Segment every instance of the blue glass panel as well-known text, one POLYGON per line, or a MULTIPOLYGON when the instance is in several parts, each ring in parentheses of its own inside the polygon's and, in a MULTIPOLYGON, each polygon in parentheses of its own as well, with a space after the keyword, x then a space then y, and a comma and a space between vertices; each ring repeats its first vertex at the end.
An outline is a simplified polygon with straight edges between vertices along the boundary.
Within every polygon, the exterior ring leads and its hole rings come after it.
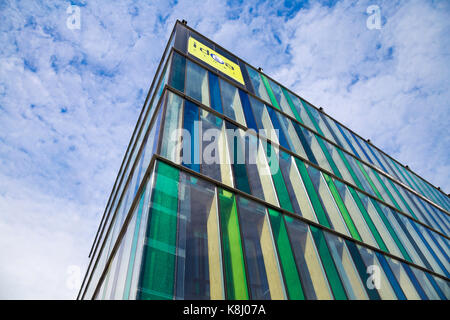
POLYGON ((222 104, 221 100, 219 82, 218 77, 214 74, 210 72, 209 73, 209 84, 211 101, 211 105, 214 110, 218 112, 223 113, 222 104))
POLYGON ((399 300, 405 300, 407 299, 402 290, 395 276, 389 266, 384 256, 385 255, 379 254, 381 253, 376 252, 376 254, 384 271, 387 276, 390 283, 396 295, 399 300))
POLYGON ((279 140, 280 145, 287 149, 292 151, 289 145, 286 137, 279 122, 277 117, 276 112, 273 108, 269 107, 268 106, 267 110, 271 119, 273 127, 277 132, 279 140))
POLYGON ((426 273, 425 273, 428 279, 439 296, 442 300, 447 300, 446 296, 445 295, 442 291, 441 289, 434 279, 430 274, 426 273))
POLYGON ((245 118, 248 128, 255 130, 257 133, 258 129, 254 116, 252 112, 249 99, 247 94, 243 91, 239 89, 239 93, 241 101, 242 106, 244 111, 245 118))
MULTIPOLYGON (((187 160, 184 155, 182 164, 187 167, 197 172, 200 172, 199 155, 199 143, 198 138, 199 134, 198 130, 199 116, 199 111, 197 106, 191 102, 185 99, 184 118, 184 124, 183 128, 189 132, 190 136, 190 156, 187 160)), ((183 153, 187 152, 185 145, 187 141, 186 137, 183 137, 183 153)))
POLYGON ((352 150, 354 154, 355 155, 359 158, 361 158, 353 146, 351 142, 348 138, 346 134, 345 135, 344 130, 340 125, 340 124, 336 122, 337 123, 335 123, 337 127, 348 144, 352 150))
POLYGON ((351 134, 358 145, 359 147, 362 151, 369 162, 373 164, 372 160, 371 159, 368 155, 364 149, 361 145, 359 141, 360 140, 356 135, 351 132, 349 133, 351 134))
POLYGON ((419 295, 422 300, 428 300, 428 298, 418 281, 410 268, 407 264, 402 263, 403 267, 405 270, 419 295))

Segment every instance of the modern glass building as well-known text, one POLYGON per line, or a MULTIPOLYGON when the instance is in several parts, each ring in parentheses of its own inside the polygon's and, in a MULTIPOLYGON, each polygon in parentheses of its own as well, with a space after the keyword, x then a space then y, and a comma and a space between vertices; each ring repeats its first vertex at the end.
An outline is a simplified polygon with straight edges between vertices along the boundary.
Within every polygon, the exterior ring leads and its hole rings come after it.
POLYGON ((181 22, 177 21, 163 55, 121 166, 90 253, 90 263, 77 299, 448 299, 450 295, 449 262, 450 200, 448 196, 415 173, 295 93, 181 22))

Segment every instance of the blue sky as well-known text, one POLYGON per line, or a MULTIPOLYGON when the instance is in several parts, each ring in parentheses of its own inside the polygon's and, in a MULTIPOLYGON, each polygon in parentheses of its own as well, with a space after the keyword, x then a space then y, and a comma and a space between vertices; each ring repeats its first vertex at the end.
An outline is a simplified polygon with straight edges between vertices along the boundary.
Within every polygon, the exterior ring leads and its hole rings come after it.
POLYGON ((66 24, 70 2, 4 1, 0 3, 0 140, 0 247, 2 257, 0 267, 0 298, 74 298, 77 292, 67 286, 69 265, 78 265, 83 271, 87 264, 87 255, 139 113, 168 37, 176 19, 186 19, 188 24, 255 66, 260 66, 268 74, 330 114, 433 183, 450 193, 449 170, 450 136, 449 132, 450 70, 450 3, 446 1, 227 1, 206 1, 199 7, 198 2, 182 1, 86 1, 72 2, 80 7, 81 27, 72 31, 66 24), (380 6, 383 25, 380 30, 366 28, 367 7, 374 4, 380 6))

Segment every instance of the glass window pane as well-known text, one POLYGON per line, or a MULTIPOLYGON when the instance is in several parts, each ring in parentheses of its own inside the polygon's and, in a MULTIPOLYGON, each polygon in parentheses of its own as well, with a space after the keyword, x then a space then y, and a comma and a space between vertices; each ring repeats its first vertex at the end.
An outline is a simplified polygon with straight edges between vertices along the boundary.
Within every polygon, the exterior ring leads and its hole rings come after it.
POLYGON ((219 229, 217 209, 214 185, 182 173, 179 192, 180 204, 178 219, 177 246, 176 287, 175 299, 224 299, 224 290, 222 280, 222 266, 219 236, 219 229))
POLYGON ((207 106, 210 106, 209 101, 208 78, 208 74, 206 70, 198 65, 188 60, 187 62, 186 89, 186 94, 192 98, 198 101, 207 106))
POLYGON ((155 173, 154 175, 154 169, 148 181, 145 191, 145 195, 144 202, 142 206, 142 210, 138 212, 135 232, 133 240, 133 246, 127 277, 127 282, 123 297, 125 299, 135 300, 137 295, 137 291, 139 279, 139 272, 141 265, 143 255, 144 241, 140 241, 137 239, 144 239, 148 220, 149 209, 149 205, 153 188, 155 173))
POLYGON ((349 233, 342 218, 334 200, 329 190, 326 182, 321 172, 315 168, 311 166, 306 165, 309 175, 318 195, 323 207, 327 214, 331 228, 344 234, 349 236, 349 233))
POLYGON ((342 283, 337 269, 332 257, 325 239, 324 234, 322 230, 314 226, 310 226, 311 230, 317 250, 320 256, 329 282, 333 293, 336 300, 347 300, 348 297, 346 293, 342 283))
POLYGON ((395 243, 390 234, 385 224, 381 219, 379 213, 377 209, 377 203, 365 195, 357 191, 357 194, 360 199, 362 204, 374 226, 373 234, 377 231, 382 240, 378 242, 383 243, 380 246, 381 249, 399 257, 404 257, 398 247, 395 243))
POLYGON ((225 121, 226 129, 227 143, 230 156, 230 161, 234 179, 235 187, 240 190, 252 195, 249 183, 247 171, 245 163, 245 145, 241 135, 241 131, 238 127, 234 125, 229 122, 225 121))
POLYGON ((400 262, 389 257, 386 257, 386 259, 401 288, 403 292, 408 300, 419 300, 420 298, 411 281, 408 275, 400 262))
POLYGON ((282 111, 292 117, 294 117, 294 114, 293 114, 286 98, 281 87, 270 79, 268 79, 271 87, 280 107, 282 111))
POLYGON ((289 95, 298 114, 300 118, 300 120, 299 121, 310 129, 316 131, 314 124, 311 119, 301 101, 298 97, 290 93, 289 94, 289 95))
POLYGON ((246 64, 246 68, 250 77, 250 79, 255 90, 255 94, 260 98, 269 103, 270 101, 265 88, 262 82, 262 80, 258 72, 252 68, 247 65, 246 64))
POLYGON ((202 160, 200 165, 201 169, 201 173, 218 181, 222 181, 222 174, 221 166, 227 166, 227 163, 222 163, 221 158, 219 143, 223 121, 222 119, 205 110, 201 109, 200 113, 201 123, 201 137, 202 135, 201 152, 202 160))
POLYGON ((138 288, 137 299, 173 299, 175 266, 177 221, 179 172, 178 170, 162 162, 157 162, 156 177, 154 190, 152 194, 151 207, 148 220, 146 235, 138 288))
POLYGON ((252 129, 256 132, 258 131, 258 127, 256 124, 255 118, 253 114, 253 112, 251 108, 249 97, 245 92, 239 89, 239 93, 241 100, 242 105, 244 112, 245 117, 247 124, 248 129, 252 129))
POLYGON ((284 276, 287 292, 288 290, 289 299, 294 300, 304 300, 305 298, 302 286, 296 266, 291 246, 284 222, 282 214, 278 211, 269 208, 268 211, 275 242, 278 249, 279 257, 284 276))
POLYGON ((285 110, 285 107, 283 107, 283 111, 295 118, 295 119, 301 123, 302 123, 302 120, 298 111, 295 105, 290 93, 283 87, 281 87, 284 97, 285 98, 288 105, 288 107, 289 111, 285 110))
POLYGON ((266 149, 265 143, 261 140, 259 140, 258 143, 257 153, 257 157, 256 162, 263 192, 265 201, 266 201, 273 205, 278 206, 279 205, 278 200, 275 189, 274 183, 271 177, 271 170, 269 164, 267 160, 265 149, 266 149))
POLYGON ((245 300, 249 299, 243 253, 236 205, 235 195, 223 189, 218 189, 219 207, 219 212, 221 228, 223 251, 224 269, 227 297, 227 299, 245 300))
POLYGON ((366 221, 364 219, 363 215, 359 209, 348 187, 343 183, 335 179, 333 181, 355 225, 362 239, 362 241, 375 247, 379 247, 375 240, 367 225, 366 221))
POLYGON ((139 226, 139 224, 136 224, 137 219, 140 218, 145 195, 142 191, 138 204, 135 208, 125 234, 122 240, 121 248, 116 253, 119 264, 117 274, 114 281, 115 283, 115 287, 112 293, 112 299, 123 299, 126 293, 130 278, 131 274, 130 267, 132 268, 132 260, 133 262, 135 251, 134 253, 135 244, 137 240, 135 237, 135 228, 139 226))
POLYGON ((329 247, 338 271, 341 277, 343 283, 346 289, 347 294, 349 299, 356 300, 364 300, 369 299, 365 291, 363 284, 360 279, 352 260, 351 256, 348 251, 344 240, 338 237, 327 232, 324 232, 329 247))
POLYGON ((215 110, 220 113, 223 113, 221 97, 220 92, 219 82, 219 78, 214 74, 208 71, 209 75, 209 85, 211 100, 211 107, 215 110))
POLYGON ((183 100, 181 97, 170 92, 168 92, 167 97, 167 104, 162 142, 161 145, 161 150, 160 155, 180 165, 181 160, 180 158, 181 146, 178 142, 181 137, 179 137, 175 134, 177 129, 181 129, 181 116, 183 100))
POLYGON ((394 230, 395 233, 398 237, 397 241, 400 243, 399 248, 404 250, 402 252, 405 259, 414 263, 420 266, 425 267, 425 266, 421 258, 417 252, 414 246, 411 242, 409 238, 410 237, 409 232, 407 235, 407 231, 397 216, 399 214, 388 207, 382 204, 378 204, 379 209, 380 209, 394 230))
POLYGON ((355 183, 345 163, 342 155, 343 151, 338 149, 337 147, 333 145, 322 139, 323 145, 324 145, 328 151, 331 157, 337 168, 332 171, 339 177, 341 177, 348 182, 355 185, 355 183))
POLYGON ((269 82, 268 78, 265 75, 261 74, 260 75, 269 96, 271 103, 272 106, 277 109, 280 110, 280 108, 278 104, 278 102, 272 89, 269 83, 269 82))
POLYGON ((429 279, 424 271, 421 270, 413 267, 409 267, 414 274, 421 287, 422 287, 429 300, 438 300, 442 299, 429 279))
POLYGON ((366 278, 362 279, 365 283, 366 288, 370 291, 377 291, 382 300, 396 300, 397 298, 389 281, 381 265, 375 252, 367 248, 354 244, 361 256, 366 268, 366 278), (379 278, 379 281, 375 280, 379 278))
POLYGON ((441 292, 443 296, 445 296, 447 300, 450 299, 450 287, 449 282, 435 276, 429 276, 434 280, 441 292))
POLYGON ((270 167, 270 171, 272 175, 272 179, 277 193, 279 203, 281 208, 288 211, 293 212, 292 205, 289 196, 282 174, 279 169, 279 162, 278 149, 271 145, 272 144, 261 141, 262 144, 266 151, 267 160, 270 167))
POLYGON ((187 167, 197 172, 200 172, 200 166, 199 133, 199 108, 193 103, 191 101, 185 100, 183 121, 184 121, 183 125, 184 131, 187 136, 183 137, 182 153, 182 164, 187 167))
POLYGON ((258 151, 259 141, 257 137, 251 134, 247 134, 247 132, 239 131, 245 144, 245 160, 250 187, 253 196, 265 200, 264 186, 263 185, 265 182, 260 175, 260 164, 257 163, 257 155, 258 151))
POLYGON ((317 222, 316 218, 305 187, 295 164, 294 158, 285 152, 280 151, 279 155, 280 159, 280 168, 284 178, 294 211, 296 213, 303 217, 312 221, 317 222))
POLYGON ((174 51, 172 61, 172 66, 171 77, 169 81, 169 85, 178 90, 181 92, 184 92, 185 76, 186 59, 174 51))
POLYGON ((353 155, 353 152, 347 141, 344 137, 341 132, 337 126, 338 125, 334 120, 329 117, 325 115, 323 117, 325 121, 328 125, 338 145, 348 152, 352 153, 353 155))
POLYGON ((243 239, 250 293, 252 299, 270 299, 274 300, 285 299, 286 295, 275 249, 265 207, 259 204, 238 196, 239 218, 243 239))
POLYGON ((268 110, 264 104, 258 100, 252 97, 248 97, 250 98, 250 102, 258 129, 258 133, 262 136, 266 137, 272 141, 277 142, 275 143, 280 144, 278 137, 272 124, 271 118, 269 114, 268 110))
POLYGON ((307 299, 313 299, 326 300, 333 299, 333 296, 329 287, 327 278, 323 268, 312 237, 308 227, 305 223, 292 218, 286 217, 286 223, 295 257, 295 260, 301 277, 302 283, 305 293, 307 299))
POLYGON ((337 144, 337 143, 328 128, 321 116, 321 113, 304 100, 301 100, 301 101, 305 108, 310 118, 313 122, 314 123, 315 121, 315 127, 318 133, 319 133, 324 136, 329 140, 337 144))
POLYGON ((417 228, 415 228, 415 222, 402 215, 398 215, 400 219, 414 240, 414 241, 422 253, 425 257, 427 262, 431 265, 433 271, 440 274, 445 275, 444 271, 441 267, 442 265, 440 261, 433 256, 434 252, 429 249, 428 243, 425 242, 422 235, 417 232, 417 228))
POLYGON ((293 105, 292 101, 291 101, 289 96, 286 91, 286 89, 280 86, 279 85, 280 93, 280 102, 281 110, 288 115, 298 120, 296 116, 298 116, 298 114, 294 115, 293 111, 296 113, 295 107, 293 105))
POLYGON ((331 228, 320 198, 316 191, 315 186, 311 178, 308 173, 305 163, 297 158, 294 158, 298 171, 300 174, 303 182, 306 188, 309 198, 314 209, 315 215, 317 217, 317 221, 322 225, 327 226, 325 227, 331 228))
POLYGON ((330 172, 333 172, 326 157, 325 156, 321 147, 319 143, 318 137, 310 131, 304 128, 301 128, 302 133, 306 140, 314 155, 314 157, 319 165, 330 172))
POLYGON ((239 95, 238 89, 226 81, 219 79, 221 89, 221 93, 223 104, 223 113, 228 117, 236 121, 246 127, 246 124, 239 95))

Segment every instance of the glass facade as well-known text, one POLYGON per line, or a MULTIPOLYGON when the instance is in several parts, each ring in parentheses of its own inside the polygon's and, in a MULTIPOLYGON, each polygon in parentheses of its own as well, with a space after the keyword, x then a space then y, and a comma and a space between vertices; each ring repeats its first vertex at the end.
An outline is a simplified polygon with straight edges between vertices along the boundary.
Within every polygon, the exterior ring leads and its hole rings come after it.
POLYGON ((77 299, 295 299, 359 300, 374 299, 446 299, 450 297, 449 265, 450 198, 413 172, 353 132, 277 82, 178 21, 167 45, 124 158, 90 253, 90 263, 77 299), (189 53, 188 40, 191 36, 215 53, 215 60, 226 65, 217 67, 189 53), (238 67, 244 82, 236 81, 234 75, 223 68, 232 66, 234 73, 238 67))

